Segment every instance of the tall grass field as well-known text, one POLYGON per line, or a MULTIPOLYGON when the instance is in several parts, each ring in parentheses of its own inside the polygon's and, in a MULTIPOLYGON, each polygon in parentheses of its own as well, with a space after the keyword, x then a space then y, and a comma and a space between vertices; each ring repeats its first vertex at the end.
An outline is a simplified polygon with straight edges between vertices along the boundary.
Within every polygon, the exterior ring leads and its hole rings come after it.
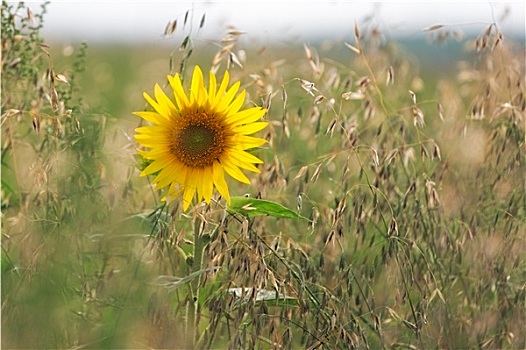
POLYGON ((416 51, 382 31, 382 26, 373 21, 358 21, 345 40, 281 45, 255 45, 244 31, 232 28, 211 39, 200 37, 200 28, 207 25, 206 15, 183 16, 158 28, 165 36, 150 46, 51 43, 40 33, 45 24, 46 6, 1 3, 1 348, 10 349, 526 349, 526 92, 524 43, 502 32, 498 22, 481 26, 478 35, 462 35, 462 28, 431 23, 423 29, 427 39, 416 51), (186 211, 180 197, 163 202, 167 190, 154 187, 153 176, 138 176, 147 164, 138 152, 135 128, 148 124, 132 112, 154 110, 143 97, 143 91, 153 96, 156 82, 174 100, 166 75, 180 75, 185 92, 190 89, 195 65, 202 67, 206 87, 210 70, 220 78, 229 71, 231 84, 239 81, 246 94, 243 108, 264 107, 266 127, 255 135, 268 141, 249 152, 263 161, 254 172, 246 172, 250 185, 226 177, 232 200, 230 204, 215 190, 210 204, 194 200, 186 211), (418 50, 434 50, 435 56, 420 55, 418 50), (451 44, 459 49, 447 55, 451 44))

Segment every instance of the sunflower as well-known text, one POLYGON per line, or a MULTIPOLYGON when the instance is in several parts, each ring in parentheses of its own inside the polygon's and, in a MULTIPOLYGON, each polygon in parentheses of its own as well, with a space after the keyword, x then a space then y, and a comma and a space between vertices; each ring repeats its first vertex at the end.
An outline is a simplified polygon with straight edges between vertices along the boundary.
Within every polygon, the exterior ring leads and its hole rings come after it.
POLYGON ((225 72, 221 84, 217 87, 216 76, 210 71, 208 90, 206 89, 201 69, 197 65, 194 69, 189 95, 185 93, 179 75, 167 76, 174 93, 174 102, 166 95, 157 83, 154 87, 154 99, 144 92, 144 97, 154 110, 133 113, 152 124, 136 128, 135 140, 146 149, 137 150, 143 157, 151 162, 139 175, 144 176, 156 174, 153 181, 157 189, 168 187, 167 195, 162 200, 170 200, 182 194, 184 211, 186 211, 195 195, 198 201, 205 200, 207 204, 211 201, 214 186, 230 205, 229 191, 224 173, 241 182, 249 184, 249 179, 240 169, 260 173, 255 165, 263 162, 246 150, 262 146, 267 140, 250 136, 266 127, 269 123, 260 121, 267 110, 258 106, 242 110, 246 93, 244 89, 236 96, 240 87, 239 81, 228 88, 229 74, 225 72))

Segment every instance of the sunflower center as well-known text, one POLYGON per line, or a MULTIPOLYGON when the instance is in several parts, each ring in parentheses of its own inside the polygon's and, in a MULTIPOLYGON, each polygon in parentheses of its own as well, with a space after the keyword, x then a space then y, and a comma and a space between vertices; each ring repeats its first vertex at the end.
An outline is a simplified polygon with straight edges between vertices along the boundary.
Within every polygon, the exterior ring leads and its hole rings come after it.
POLYGON ((216 159, 222 154, 225 146, 225 137, 223 127, 218 119, 205 113, 197 113, 184 116, 177 121, 176 128, 173 137, 173 141, 171 151, 181 162, 189 167, 199 168, 211 166, 216 159))

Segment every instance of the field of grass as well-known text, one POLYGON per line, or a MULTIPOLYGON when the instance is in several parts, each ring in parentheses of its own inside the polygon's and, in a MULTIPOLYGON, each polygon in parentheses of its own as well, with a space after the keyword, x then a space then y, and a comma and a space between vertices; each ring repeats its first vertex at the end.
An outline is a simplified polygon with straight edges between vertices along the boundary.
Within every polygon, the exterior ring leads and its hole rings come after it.
MULTIPOLYGON (((524 47, 501 33, 497 24, 488 25, 477 37, 458 39, 467 53, 442 69, 426 69, 435 63, 423 62, 368 23, 358 23, 346 44, 253 47, 235 30, 205 46, 181 21, 177 30, 185 32, 183 40, 152 47, 53 45, 40 36, 40 13, 2 3, 2 165, 1 346, 5 349, 52 348, 286 348, 331 349, 526 348, 526 212, 525 77, 524 47), (195 64, 222 76, 226 68, 247 92, 246 106, 266 106, 269 126, 258 134, 269 142, 252 152, 264 161, 258 174, 250 174, 251 186, 229 181, 230 195, 264 199, 285 206, 292 219, 263 208, 263 215, 252 216, 247 210, 229 210, 217 193, 210 205, 194 202, 185 213, 179 200, 162 202, 164 191, 154 191, 149 177, 139 177, 141 162, 133 135, 141 120, 131 112, 149 109, 142 95, 158 83, 171 95, 165 75, 179 73, 187 89, 195 64)), ((438 48, 441 40, 454 40, 449 27, 431 27, 428 34, 438 48)))

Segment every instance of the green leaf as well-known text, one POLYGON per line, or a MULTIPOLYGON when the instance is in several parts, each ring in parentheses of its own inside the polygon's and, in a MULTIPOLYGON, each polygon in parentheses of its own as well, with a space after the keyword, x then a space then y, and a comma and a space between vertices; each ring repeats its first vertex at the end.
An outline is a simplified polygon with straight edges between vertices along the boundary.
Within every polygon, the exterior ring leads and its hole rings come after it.
POLYGON ((231 203, 228 208, 229 213, 233 214, 238 213, 244 216, 249 217, 262 215, 266 215, 281 218, 287 218, 308 220, 308 219, 283 206, 282 205, 271 201, 251 198, 247 197, 231 197, 231 203))

